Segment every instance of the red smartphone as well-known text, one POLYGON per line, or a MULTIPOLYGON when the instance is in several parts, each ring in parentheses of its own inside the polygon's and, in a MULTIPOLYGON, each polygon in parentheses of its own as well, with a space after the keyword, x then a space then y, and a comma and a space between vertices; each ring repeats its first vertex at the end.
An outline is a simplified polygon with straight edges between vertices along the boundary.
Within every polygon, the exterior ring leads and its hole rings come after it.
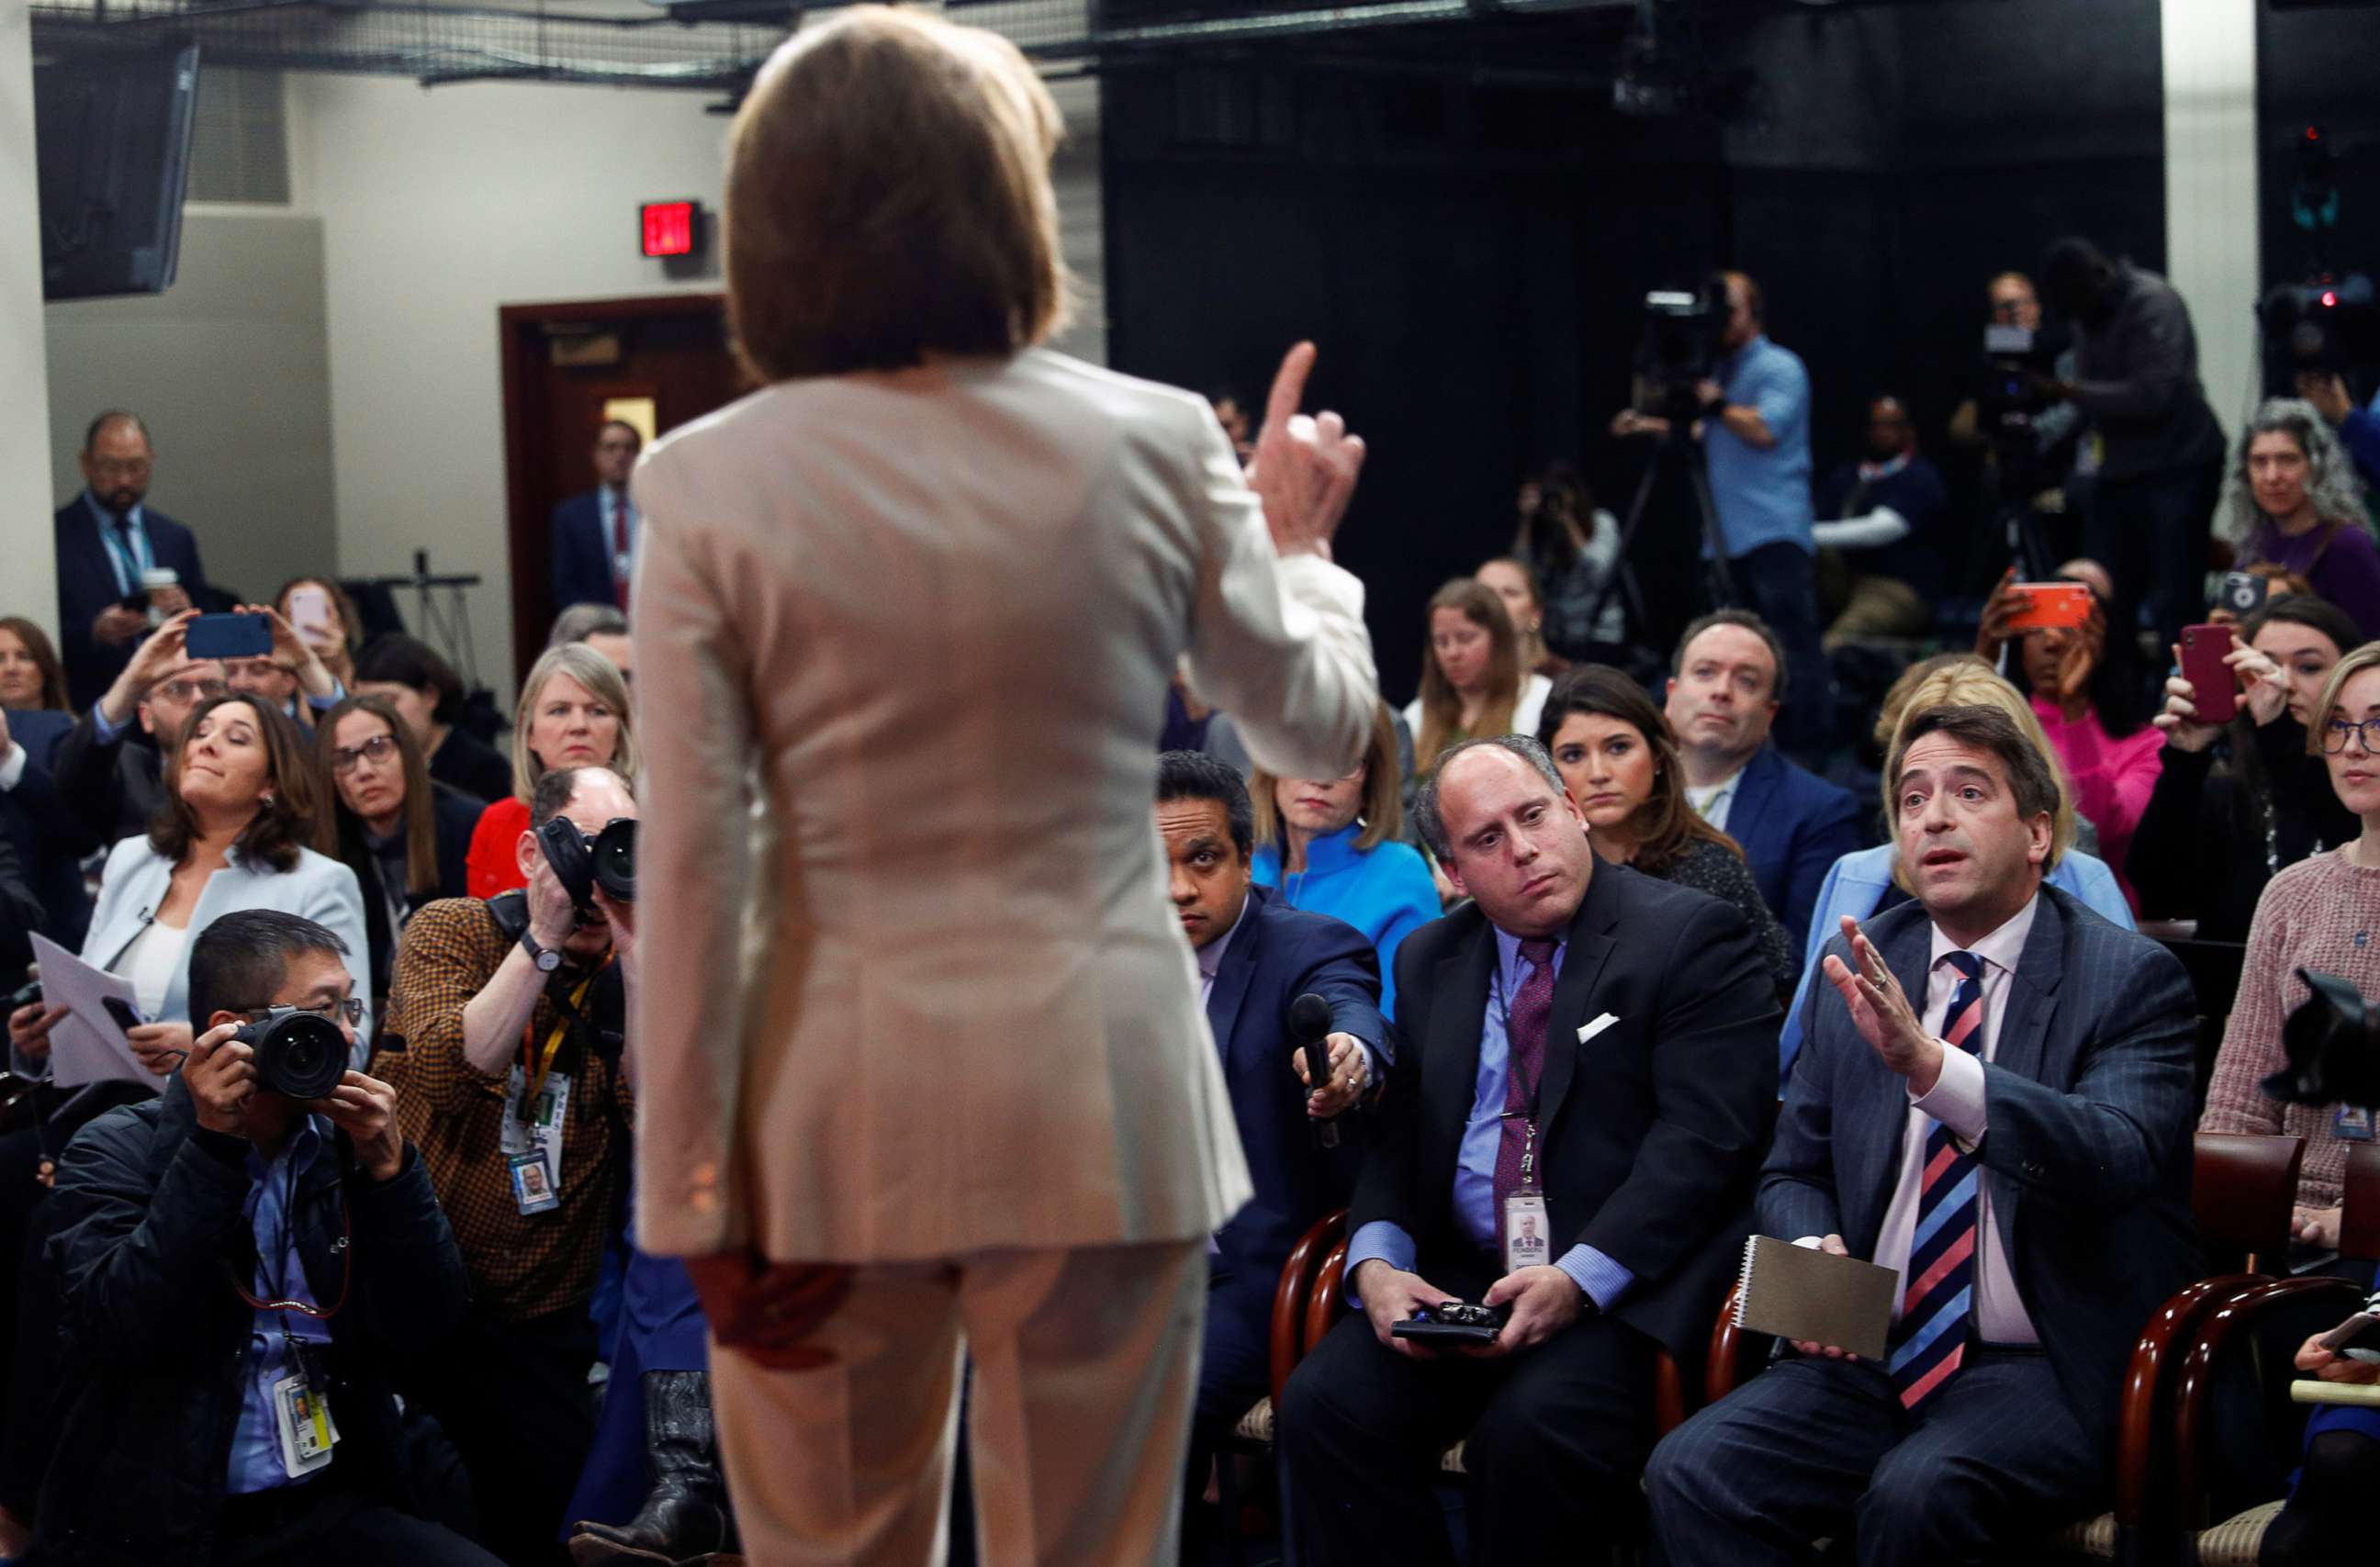
POLYGON ((2197 624, 2182 627, 2180 644, 2180 675, 2192 685, 2198 723, 2212 724, 2228 723, 2237 715, 2237 678, 2225 661, 2235 646, 2233 626, 2222 624, 2197 624))
POLYGON ((2082 583, 2047 582, 2011 584, 2011 590, 2024 599, 2023 604, 2005 623, 2012 632, 2051 628, 2079 628, 2087 624, 2093 603, 2089 588, 2082 583))

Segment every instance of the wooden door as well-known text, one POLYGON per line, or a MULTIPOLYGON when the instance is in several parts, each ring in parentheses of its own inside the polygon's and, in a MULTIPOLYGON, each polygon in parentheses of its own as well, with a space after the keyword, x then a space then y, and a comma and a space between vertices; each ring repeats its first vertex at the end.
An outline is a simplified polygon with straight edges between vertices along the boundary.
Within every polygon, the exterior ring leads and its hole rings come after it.
POLYGON ((600 427, 609 418, 625 417, 655 436, 721 407, 748 389, 725 346, 722 298, 715 295, 673 295, 656 298, 510 306, 500 310, 505 417, 515 685, 539 655, 556 610, 552 590, 552 515, 558 503, 595 487, 591 451, 600 427))

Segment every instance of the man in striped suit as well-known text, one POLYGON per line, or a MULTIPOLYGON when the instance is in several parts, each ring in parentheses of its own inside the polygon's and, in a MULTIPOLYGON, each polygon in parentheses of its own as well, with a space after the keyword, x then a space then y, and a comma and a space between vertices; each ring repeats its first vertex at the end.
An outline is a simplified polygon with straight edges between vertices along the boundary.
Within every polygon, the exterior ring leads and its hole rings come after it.
POLYGON ((1811 1342, 1681 1427, 1657 1449, 1646 1476, 1656 1530, 1675 1566, 1802 1561, 1815 1539, 1852 1540, 1861 1567, 1973 1562, 2095 1506, 2108 1486, 2119 1389, 2131 1342, 2156 1306, 2197 1270, 2190 1215, 2192 994, 2179 963, 2155 943, 2115 927, 2041 881, 2056 856, 2053 765, 2001 713, 1963 706, 1909 715, 1889 762, 1899 855, 1918 899, 1859 925, 1847 917, 1823 961, 1828 986, 1815 990, 1757 1205, 1760 1232, 1877 1262, 1902 1275, 1884 1363, 1811 1342))

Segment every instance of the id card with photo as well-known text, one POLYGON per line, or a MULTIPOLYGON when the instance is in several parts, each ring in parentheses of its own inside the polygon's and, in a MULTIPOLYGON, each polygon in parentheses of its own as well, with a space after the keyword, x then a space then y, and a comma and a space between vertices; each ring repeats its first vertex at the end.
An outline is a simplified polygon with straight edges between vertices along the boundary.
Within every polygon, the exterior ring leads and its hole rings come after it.
POLYGON ((1543 1193, 1525 1187, 1506 1197, 1501 1218, 1504 1270, 1507 1275, 1526 1268, 1551 1264, 1551 1232, 1543 1193))
POLYGON ((508 1156, 509 1172, 519 1212, 525 1216, 549 1211, 558 1207, 558 1194, 543 1152, 532 1149, 527 1152, 508 1156))
POLYGON ((326 1401, 312 1386, 307 1377, 299 1373, 274 1382, 273 1399, 282 1459, 286 1476, 294 1480, 317 1473, 333 1462, 333 1449, 339 1437, 326 1401))
POLYGON ((2334 1121, 2334 1135, 2340 1139, 2350 1141, 2371 1141, 2374 1134, 2374 1111, 2368 1108, 2342 1106, 2336 1110, 2334 1121))

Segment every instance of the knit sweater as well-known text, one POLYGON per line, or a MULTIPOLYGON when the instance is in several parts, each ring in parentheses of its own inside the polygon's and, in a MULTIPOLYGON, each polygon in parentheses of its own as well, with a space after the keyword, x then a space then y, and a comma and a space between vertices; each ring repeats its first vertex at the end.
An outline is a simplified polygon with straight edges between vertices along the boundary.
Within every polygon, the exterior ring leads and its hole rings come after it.
POLYGON ((2214 1132, 2297 1136, 2306 1139, 2298 1201, 2310 1208, 2329 1208, 2340 1203, 2347 1144, 2332 1132, 2336 1106, 2283 1105, 2262 1093, 2260 1080, 2286 1065, 2281 1033, 2286 1018, 2310 993, 2295 974, 2300 966, 2338 977, 2368 994, 2380 993, 2380 941, 2370 939, 2380 927, 2380 869, 2361 869, 2349 859, 2352 845, 2286 867, 2268 883, 2251 927, 2240 982, 2216 1063, 2200 1130, 2214 1132))

